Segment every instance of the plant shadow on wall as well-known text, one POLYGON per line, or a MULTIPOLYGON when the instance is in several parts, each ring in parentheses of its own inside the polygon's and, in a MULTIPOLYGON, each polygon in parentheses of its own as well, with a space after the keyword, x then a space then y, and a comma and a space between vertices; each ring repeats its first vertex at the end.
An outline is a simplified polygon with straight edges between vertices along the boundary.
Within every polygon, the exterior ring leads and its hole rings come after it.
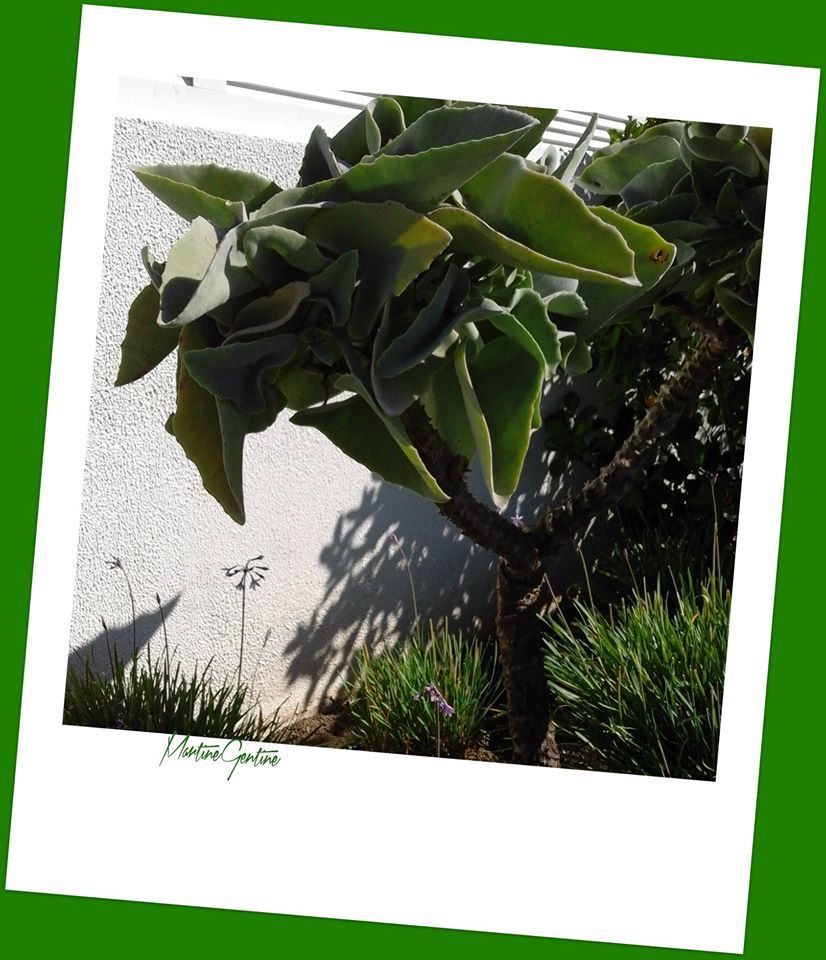
MULTIPOLYGON (((496 560, 496 638, 515 763, 559 765, 538 617, 552 607, 547 563, 557 584, 560 552, 614 510, 650 467, 661 468, 668 493, 687 503, 699 469, 714 468, 687 418, 699 411, 716 375, 735 357, 748 368, 753 335, 772 131, 742 126, 664 120, 630 126, 615 144, 587 157, 596 114, 570 155, 535 154, 555 110, 379 96, 331 138, 317 127, 306 148, 297 186, 286 190, 260 176, 210 165, 134 167, 137 178, 189 224, 163 264, 142 251, 149 281, 129 310, 117 384, 132 384, 177 350, 176 406, 166 426, 200 474, 205 488, 239 524, 245 522, 243 456, 246 436, 268 429, 285 409, 294 425, 316 429, 348 456, 389 482, 416 493, 475 546, 496 560), (523 507, 516 498, 531 440, 543 425, 542 398, 549 384, 588 373, 602 331, 637 320, 645 330, 685 323, 667 367, 657 364, 652 389, 607 443, 596 475, 562 500, 547 496, 546 477, 523 507), (677 481, 660 455, 666 447, 697 468, 677 481), (471 487, 470 463, 484 484, 484 494, 471 487)), ((425 551, 455 543, 436 523, 430 544, 399 525, 400 495, 381 490, 342 521, 326 558, 331 609, 343 602, 345 610, 313 621, 291 651, 293 676, 319 674, 330 654, 307 655, 311 642, 334 626, 353 648, 360 629, 385 630, 400 601, 385 588, 365 625, 364 604, 351 602, 357 580, 373 586, 392 559, 381 548, 381 535, 390 535, 427 570, 425 551), (379 552, 373 567, 363 544, 379 552)), ((433 576, 446 578, 452 595, 469 583, 466 551, 448 575, 450 560, 434 565, 433 576)), ((714 446, 731 465, 734 494, 740 481, 737 432, 714 446)), ((549 445, 565 454, 568 426, 549 445)), ((630 326, 632 360, 640 357, 639 336, 630 326)))
POLYGON ((255 691, 257 667, 250 684, 242 682, 247 594, 261 586, 268 568, 260 564, 263 555, 222 570, 242 594, 238 670, 231 676, 217 677, 213 668, 214 658, 185 670, 178 658, 178 648, 171 646, 166 615, 176 607, 180 594, 164 607, 159 594, 154 595, 158 612, 150 618, 138 615, 131 577, 119 556, 106 562, 110 569, 119 573, 125 585, 131 610, 131 625, 113 632, 102 617, 102 634, 72 653, 68 661, 64 707, 64 723, 69 725, 235 739, 282 742, 291 735, 289 720, 282 716, 280 706, 265 716, 255 691), (160 626, 162 647, 153 653, 151 641, 160 626))
MULTIPOLYGON (((396 485, 374 481, 365 487, 359 505, 338 517, 331 539, 318 558, 327 576, 323 596, 307 621, 300 624, 285 649, 289 685, 302 681, 305 686, 304 706, 315 702, 332 708, 344 693, 341 680, 362 644, 374 649, 395 636, 408 636, 416 622, 448 620, 452 629, 489 633, 493 626, 496 558, 472 544, 427 504, 396 485), (416 609, 415 594, 422 609, 416 609), (416 583, 411 590, 410 576, 416 583)), ((513 517, 533 516, 545 495, 539 492, 551 458, 538 432, 529 451, 526 473, 540 482, 525 484, 509 506, 513 517)), ((554 586, 563 590, 580 570, 573 546, 556 560, 554 586)), ((566 495, 587 473, 580 464, 568 464, 565 471, 552 480, 554 495, 566 495)), ((548 411, 555 408, 560 391, 552 390, 546 400, 548 411)))

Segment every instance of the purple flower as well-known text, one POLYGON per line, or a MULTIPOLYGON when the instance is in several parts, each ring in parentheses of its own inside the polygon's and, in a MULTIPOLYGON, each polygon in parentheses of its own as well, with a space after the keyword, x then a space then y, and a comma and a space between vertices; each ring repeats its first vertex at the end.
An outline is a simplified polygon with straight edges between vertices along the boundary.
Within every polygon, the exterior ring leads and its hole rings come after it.
POLYGON ((523 529, 525 525, 524 518, 519 514, 513 515, 510 519, 513 525, 521 529, 523 529))
POLYGON ((431 683, 426 685, 422 691, 413 696, 413 701, 417 702, 424 697, 428 696, 431 702, 435 704, 437 709, 446 717, 452 717, 455 713, 454 708, 448 704, 444 697, 434 684, 431 683))

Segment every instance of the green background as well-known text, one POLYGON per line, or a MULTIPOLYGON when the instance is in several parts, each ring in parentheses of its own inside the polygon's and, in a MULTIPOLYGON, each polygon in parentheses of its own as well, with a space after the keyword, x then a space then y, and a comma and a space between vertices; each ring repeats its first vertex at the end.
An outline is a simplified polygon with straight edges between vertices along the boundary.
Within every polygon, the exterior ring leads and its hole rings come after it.
MULTIPOLYGON (((821 948, 823 799, 818 783, 823 720, 824 630, 821 610, 824 536, 822 463, 822 368, 826 337, 821 305, 826 298, 826 274, 821 265, 826 249, 826 172, 823 168, 824 107, 821 103, 814 166, 758 804, 745 957, 805 956, 821 948)), ((4 126, 8 138, 2 152, 5 234, 2 361, 3 469, 0 473, 4 519, 3 608, 7 617, 0 700, 2 748, 1 820, 4 864, 8 836, 32 564, 81 3, 63 0, 55 5, 15 4, 4 14, 4 126)), ((2 892, 2 930, 20 944, 10 955, 73 954, 78 947, 85 957, 193 954, 205 957, 249 949, 267 955, 312 950, 376 957, 405 952, 479 956, 594 958, 598 960, 703 956, 694 952, 256 914, 44 895, 2 892)), ((153 8, 397 30, 822 67, 826 57, 821 34, 803 6, 787 2, 764 14, 756 7, 714 2, 671 3, 529 3, 486 8, 421 0, 411 4, 348 4, 318 0, 306 9, 254 0, 176 0, 153 8)), ((346 883, 347 849, 332 852, 342 871, 319 882, 346 883)), ((510 897, 509 878, 491 871, 491 887, 510 897)), ((490 843, 497 846, 497 813, 492 810, 490 843)), ((451 897, 450 880, 434 878, 451 897)))

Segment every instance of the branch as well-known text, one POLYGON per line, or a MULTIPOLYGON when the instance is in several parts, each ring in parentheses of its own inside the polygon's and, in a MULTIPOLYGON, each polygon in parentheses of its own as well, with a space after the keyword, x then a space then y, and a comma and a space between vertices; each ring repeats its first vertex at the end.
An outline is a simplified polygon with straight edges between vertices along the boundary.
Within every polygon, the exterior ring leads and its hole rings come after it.
POLYGON ((433 427, 420 407, 414 406, 401 417, 410 438, 428 469, 451 500, 438 505, 440 513, 476 544, 495 553, 512 569, 531 571, 539 565, 530 535, 494 510, 477 500, 468 489, 465 478, 468 468, 467 460, 454 454, 433 427))
POLYGON ((694 407, 722 361, 736 343, 736 333, 730 323, 723 327, 712 327, 703 322, 701 339, 687 355, 676 374, 661 386, 652 405, 632 433, 600 473, 564 502, 550 509, 529 532, 539 556, 552 555, 561 545, 561 537, 573 535, 599 514, 615 505, 629 489, 641 470, 655 453, 659 441, 670 433, 677 422, 694 407))

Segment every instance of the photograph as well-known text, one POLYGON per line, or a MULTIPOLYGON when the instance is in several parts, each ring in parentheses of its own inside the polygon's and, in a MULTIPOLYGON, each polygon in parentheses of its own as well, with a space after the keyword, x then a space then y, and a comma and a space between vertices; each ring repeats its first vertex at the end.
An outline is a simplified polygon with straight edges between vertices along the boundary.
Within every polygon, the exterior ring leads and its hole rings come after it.
POLYGON ((101 946, 136 931, 174 953, 319 948, 387 953, 400 944, 427 954, 560 950, 560 956, 652 956, 661 949, 754 954, 753 939, 771 945, 770 925, 804 931, 805 896, 792 910, 788 851, 806 849, 808 747, 820 671, 805 648, 819 621, 790 590, 816 598, 817 451, 820 348, 816 313, 800 322, 807 234, 824 219, 809 214, 820 72, 800 59, 750 54, 719 33, 696 47, 570 29, 482 35, 435 17, 307 24, 209 1, 196 13, 77 4, 67 46, 43 46, 48 73, 19 72, 31 89, 7 188, 27 205, 13 257, 17 321, 8 324, 10 450, 8 512, 21 531, 9 544, 10 656, 9 842, 4 897, 19 926, 31 900, 33 950, 54 931, 99 930, 101 946))
POLYGON ((115 124, 64 718, 67 724, 170 734, 178 751, 208 737, 707 780, 715 779, 748 401, 772 133, 761 127, 558 109, 380 94, 293 91, 241 81, 170 77, 168 81, 124 80, 125 97, 211 103, 217 117, 240 105, 272 114, 279 130, 298 109, 312 129, 305 143, 128 117, 115 124))

